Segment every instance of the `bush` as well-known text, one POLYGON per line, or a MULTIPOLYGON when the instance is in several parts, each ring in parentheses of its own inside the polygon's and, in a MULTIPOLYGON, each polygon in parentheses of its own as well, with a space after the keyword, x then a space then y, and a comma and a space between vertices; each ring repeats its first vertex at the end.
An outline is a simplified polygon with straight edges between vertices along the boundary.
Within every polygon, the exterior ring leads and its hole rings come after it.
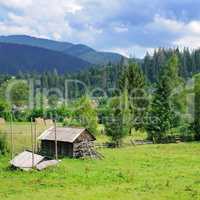
POLYGON ((76 127, 81 127, 82 126, 80 120, 71 118, 67 118, 69 119, 65 119, 63 123, 63 126, 76 127))
POLYGON ((6 135, 5 134, 0 132, 0 155, 4 155, 9 152, 9 151, 6 135))

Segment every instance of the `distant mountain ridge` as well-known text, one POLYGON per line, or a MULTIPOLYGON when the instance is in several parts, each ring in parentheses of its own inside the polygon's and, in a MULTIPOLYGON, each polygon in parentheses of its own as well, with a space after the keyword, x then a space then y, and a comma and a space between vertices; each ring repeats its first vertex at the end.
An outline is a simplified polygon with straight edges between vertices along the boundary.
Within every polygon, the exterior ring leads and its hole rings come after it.
POLYGON ((51 50, 58 51, 63 51, 67 48, 72 46, 73 45, 72 43, 62 42, 55 41, 47 39, 33 37, 25 35, 10 35, 8 36, 0 36, 0 42, 15 44, 27 45, 32 46, 44 48, 51 50))
POLYGON ((47 39, 38 38, 25 35, 11 35, 9 36, 0 36, 0 42, 7 43, 15 44, 28 45, 30 46, 43 48, 56 51, 61 52, 64 54, 73 56, 81 59, 92 64, 99 65, 104 65, 109 63, 116 64, 120 62, 123 57, 122 55, 116 53, 108 52, 101 52, 97 51, 92 48, 82 44, 74 44, 67 42, 60 42, 47 39))
POLYGON ((75 72, 87 68, 91 66, 91 64, 76 57, 62 53, 57 51, 49 50, 44 48, 18 44, 4 43, 0 42, 0 73, 12 74, 16 74, 20 71, 25 72, 34 72, 41 73, 49 71, 53 71, 55 69, 60 73, 75 72))

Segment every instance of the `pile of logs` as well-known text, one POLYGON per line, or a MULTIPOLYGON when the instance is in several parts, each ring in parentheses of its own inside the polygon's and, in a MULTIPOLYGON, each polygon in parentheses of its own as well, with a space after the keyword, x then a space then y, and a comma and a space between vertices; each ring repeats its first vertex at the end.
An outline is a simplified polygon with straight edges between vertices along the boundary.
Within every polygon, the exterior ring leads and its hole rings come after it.
POLYGON ((93 142, 83 141, 84 142, 76 143, 74 145, 74 157, 77 158, 81 158, 90 157, 92 159, 102 159, 103 157, 104 156, 100 154, 100 153, 95 150, 93 142))

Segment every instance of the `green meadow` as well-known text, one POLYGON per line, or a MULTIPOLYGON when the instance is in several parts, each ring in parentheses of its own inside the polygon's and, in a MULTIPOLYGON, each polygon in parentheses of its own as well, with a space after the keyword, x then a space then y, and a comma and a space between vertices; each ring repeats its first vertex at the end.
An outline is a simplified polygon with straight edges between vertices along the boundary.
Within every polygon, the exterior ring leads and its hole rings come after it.
POLYGON ((134 200, 196 200, 200 199, 200 161, 199 157, 200 147, 199 143, 181 143, 179 144, 155 145, 147 145, 115 149, 102 149, 98 150, 106 157, 102 160, 87 160, 65 159, 56 167, 50 168, 42 172, 34 171, 28 172, 16 171, 12 171, 9 166, 9 156, 0 158, 0 200, 25 200, 29 199, 34 200, 42 199, 55 200, 59 199, 74 200, 123 200, 127 199, 134 200))

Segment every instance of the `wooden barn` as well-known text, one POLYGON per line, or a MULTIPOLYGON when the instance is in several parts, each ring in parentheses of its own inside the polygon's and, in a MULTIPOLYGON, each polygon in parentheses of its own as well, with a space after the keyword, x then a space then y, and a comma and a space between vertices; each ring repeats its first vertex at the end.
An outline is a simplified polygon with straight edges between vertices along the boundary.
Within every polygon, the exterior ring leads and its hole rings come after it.
POLYGON ((90 144, 94 141, 97 139, 86 129, 84 128, 60 127, 51 127, 43 133, 41 135, 38 139, 41 141, 41 153, 46 156, 55 157, 57 150, 57 153, 58 157, 62 157, 66 156, 71 157, 81 157, 90 153, 91 153, 90 144))

